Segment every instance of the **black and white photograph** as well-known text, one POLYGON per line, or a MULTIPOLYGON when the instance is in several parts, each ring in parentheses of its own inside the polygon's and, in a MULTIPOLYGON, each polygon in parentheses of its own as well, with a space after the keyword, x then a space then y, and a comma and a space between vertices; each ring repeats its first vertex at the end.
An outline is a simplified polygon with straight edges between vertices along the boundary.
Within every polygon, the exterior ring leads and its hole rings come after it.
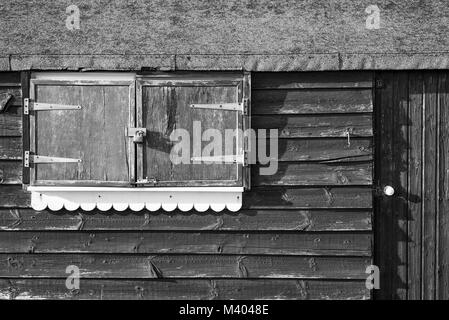
POLYGON ((449 300, 449 1, 441 0, 0 0, 0 300, 158 300, 175 319, 232 318, 276 319, 284 301, 296 309, 310 300, 449 300))

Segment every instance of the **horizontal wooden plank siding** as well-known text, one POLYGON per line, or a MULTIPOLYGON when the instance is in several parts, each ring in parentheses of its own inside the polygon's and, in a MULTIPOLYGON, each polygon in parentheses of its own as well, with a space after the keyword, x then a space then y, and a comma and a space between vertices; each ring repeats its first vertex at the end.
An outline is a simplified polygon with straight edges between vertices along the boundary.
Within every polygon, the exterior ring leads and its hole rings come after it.
POLYGON ((129 233, 117 232, 72 232, 68 234, 64 232, 0 232, 0 253, 14 252, 19 253, 59 253, 63 252, 78 253, 168 253, 238 254, 293 255, 336 255, 371 256, 371 233, 297 233, 270 233, 266 232, 236 233, 226 233, 214 231, 197 233, 185 232, 156 232, 129 233))
POLYGON ((0 113, 0 137, 18 137, 22 136, 22 107, 17 107, 11 106, 5 111, 0 113))
POLYGON ((273 175, 261 175, 259 172, 260 167, 254 167, 252 181, 254 186, 273 185, 278 185, 282 186, 287 185, 299 186, 304 185, 308 186, 313 185, 372 185, 372 162, 363 162, 361 163, 285 163, 279 164, 277 172, 273 175))
POLYGON ((89 279, 100 278, 194 278, 293 278, 302 279, 306 278, 321 279, 366 279, 365 268, 372 263, 370 258, 354 258, 270 256, 212 255, 189 254, 185 255, 113 255, 103 254, 99 255, 87 254, 80 255, 74 254, 41 254, 37 256, 29 254, 0 254, 0 277, 45 277, 64 277, 66 273, 66 267, 70 265, 80 266, 80 277, 89 279))
MULTIPOLYGON (((316 139, 299 138, 297 139, 282 139, 278 141, 278 152, 279 156, 278 161, 282 162, 287 161, 321 161, 332 162, 369 161, 373 160, 373 143, 372 138, 351 138, 349 146, 347 139, 322 138, 316 139)), ((268 137, 268 145, 271 145, 268 137)))
POLYGON ((0 137, 0 160, 21 160, 22 158, 22 137, 0 137))
POLYGON ((6 161, 0 160, 0 184, 20 184, 22 181, 22 162, 20 161, 6 161))
POLYGON ((279 138, 302 138, 311 137, 315 138, 328 137, 346 137, 349 128, 353 137, 370 137, 373 135, 372 126, 373 119, 371 114, 361 114, 355 114, 321 115, 317 116, 313 115, 305 115, 301 116, 295 115, 280 115, 276 116, 264 115, 256 116, 252 117, 252 125, 254 129, 279 129, 279 138))
MULTIPOLYGON (((3 179, 0 190, 0 298, 33 299, 321 299, 369 299, 371 294, 365 287, 366 267, 372 263, 372 242, 373 121, 372 77, 371 73, 288 73, 253 74, 252 128, 277 130, 279 135, 277 171, 271 175, 261 175, 262 162, 252 165, 252 188, 243 194, 243 208, 238 212, 149 212, 115 211, 101 212, 35 211, 29 208, 30 196, 21 186, 22 131, 21 103, 16 103, 0 116, 5 126, 0 129, 0 175, 3 179), (75 292, 64 289, 67 265, 78 265, 81 271, 81 288, 75 292)), ((265 138, 270 145, 272 137, 265 138)))
POLYGON ((305 114, 312 113, 317 114, 321 113, 325 114, 334 113, 346 113, 373 112, 373 106, 372 91, 363 89, 349 89, 345 90, 325 89, 320 90, 319 95, 316 94, 316 90, 299 90, 293 89, 283 90, 267 89, 260 92, 257 92, 253 104, 257 104, 258 108, 254 111, 259 115, 266 114, 305 114))
MULTIPOLYGON (((164 212, 156 214, 144 213, 137 213, 130 211, 118 214, 105 213, 100 211, 95 211, 88 214, 81 211, 75 212, 64 212, 57 214, 47 210, 37 212, 31 209, 0 209, 0 230, 9 231, 56 231, 73 230, 96 231, 100 230, 115 231, 141 231, 148 230, 171 231, 202 231, 211 230, 234 231, 366 231, 372 231, 370 210, 241 210, 238 214, 209 212, 205 213, 164 212)), ((14 232, 9 236, 13 237, 14 232)))
POLYGON ((328 299, 349 300, 347 299, 361 300, 369 298, 369 292, 365 286, 365 281, 321 280, 269 279, 172 279, 168 281, 164 279, 131 280, 119 279, 85 279, 79 290, 66 290, 65 283, 66 279, 41 279, 37 278, 25 279, 16 279, 0 279, 0 299, 89 299, 104 300, 111 299, 142 300, 169 299, 206 300, 217 299, 221 300, 238 299, 258 299, 307 300, 328 299))

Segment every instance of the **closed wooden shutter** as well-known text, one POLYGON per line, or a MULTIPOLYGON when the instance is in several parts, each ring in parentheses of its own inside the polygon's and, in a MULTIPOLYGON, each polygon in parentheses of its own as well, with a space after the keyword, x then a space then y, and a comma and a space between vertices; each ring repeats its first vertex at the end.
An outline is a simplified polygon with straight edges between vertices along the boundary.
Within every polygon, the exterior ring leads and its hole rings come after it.
POLYGON ((243 127, 242 110, 238 106, 243 107, 244 95, 243 74, 222 74, 217 75, 211 74, 205 74, 201 76, 189 75, 176 75, 172 77, 142 76, 138 78, 137 83, 138 126, 147 128, 146 143, 138 149, 138 177, 143 184, 162 186, 242 186, 242 164, 240 160, 231 161, 243 155, 243 148, 238 138, 234 140, 233 147, 230 152, 225 147, 225 129, 235 130, 243 127), (189 133, 190 141, 191 162, 175 164, 170 160, 170 154, 173 150, 175 143, 170 137, 175 129, 185 129, 189 133), (201 151, 212 141, 202 141, 201 136, 208 129, 218 130, 223 136, 222 147, 220 155, 226 158, 219 158, 215 153, 204 162, 201 151), (233 106, 237 106, 234 111, 233 106))
POLYGON ((44 76, 35 75, 31 81, 29 107, 31 143, 30 150, 31 184, 103 185, 128 184, 134 179, 134 146, 129 137, 125 135, 126 128, 134 124, 135 107, 134 98, 134 80, 132 76, 120 76, 83 75, 57 74, 53 79, 51 73, 44 76))

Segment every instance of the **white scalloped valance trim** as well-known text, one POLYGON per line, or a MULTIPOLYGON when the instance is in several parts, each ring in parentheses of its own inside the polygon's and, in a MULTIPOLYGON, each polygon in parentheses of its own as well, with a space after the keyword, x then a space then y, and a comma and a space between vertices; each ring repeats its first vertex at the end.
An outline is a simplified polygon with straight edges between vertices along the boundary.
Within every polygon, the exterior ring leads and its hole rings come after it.
POLYGON ((65 208, 66 210, 73 211, 80 208, 86 211, 91 211, 96 208, 102 211, 107 211, 111 209, 119 211, 123 211, 129 208, 134 211, 140 211, 145 209, 151 211, 156 211, 162 209, 166 211, 172 211, 178 208, 182 211, 189 211, 193 209, 200 212, 204 212, 210 208, 216 212, 220 212, 226 208, 234 212, 239 210, 242 206, 242 196, 243 188, 237 187, 203 187, 181 188, 127 188, 105 187, 57 187, 31 186, 27 188, 31 193, 31 205, 34 210, 43 210, 47 208, 53 211, 57 211, 65 208))

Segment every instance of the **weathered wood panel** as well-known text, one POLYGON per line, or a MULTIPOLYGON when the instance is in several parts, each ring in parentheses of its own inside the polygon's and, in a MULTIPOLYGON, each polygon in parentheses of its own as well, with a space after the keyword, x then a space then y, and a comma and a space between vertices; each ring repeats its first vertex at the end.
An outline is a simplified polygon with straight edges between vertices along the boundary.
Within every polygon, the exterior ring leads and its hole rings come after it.
MULTIPOLYGON (((238 181, 236 164, 216 164, 186 163, 175 164, 171 159, 171 153, 174 143, 170 137, 175 129, 182 129, 187 131, 190 136, 191 156, 200 157, 205 147, 211 141, 201 141, 205 130, 218 130, 224 140, 226 129, 236 130, 238 112, 208 109, 194 109, 189 106, 193 104, 207 104, 238 103, 238 86, 225 86, 217 80, 213 87, 199 84, 188 86, 142 86, 142 97, 143 127, 146 127, 148 132, 144 149, 143 160, 142 178, 146 177, 158 180, 158 185, 162 185, 166 182, 172 182, 183 181, 192 186, 194 180, 216 180, 217 182, 209 182, 213 185, 219 185, 224 181, 238 181), (197 151, 197 142, 201 154, 197 151), (199 132, 195 130, 197 124, 199 132)), ((215 135, 212 141, 220 143, 221 147, 218 154, 214 153, 210 156, 227 154, 225 149, 226 141, 215 141, 215 135)), ((186 137, 175 137, 180 140, 186 137)), ((183 148, 182 152, 187 152, 183 148)))
MULTIPOLYGON (((311 127, 306 135, 285 135, 279 142, 280 167, 277 174, 267 178, 257 175, 257 165, 253 167, 253 189, 244 194, 244 209, 236 213, 129 212, 36 212, 27 208, 30 196, 19 186, 0 186, 0 265, 1 297, 34 298, 149 298, 207 298, 348 299, 367 299, 369 295, 364 283, 366 266, 372 263, 371 209, 372 205, 371 172, 373 152, 371 114, 371 75, 326 75, 325 84, 319 85, 320 74, 297 75, 291 74, 283 81, 284 75, 267 74, 259 77, 260 81, 269 76, 276 87, 268 90, 259 87, 252 98, 260 96, 259 102, 264 103, 264 96, 278 103, 281 90, 289 95, 286 104, 266 104, 258 117, 270 119, 264 126, 282 129, 281 123, 301 123, 307 128, 309 121, 311 127), (66 266, 77 263, 83 271, 81 289, 78 293, 65 291, 66 266), (353 186, 339 185, 338 172, 352 176, 347 182, 353 186), (350 123, 360 124, 360 129, 354 128, 348 144, 346 133, 350 123), (320 87, 319 89, 300 89, 300 85, 320 87), (139 280, 165 276, 170 282, 161 279, 139 280)), ((4 137, 10 143, 1 147, 13 156, 15 151, 11 149, 12 137, 4 137)), ((10 112, 20 115, 20 108, 12 107, 10 112)))
POLYGON ((439 126, 438 139, 439 153, 437 161, 439 161, 439 179, 437 187, 438 189, 438 213, 436 219, 437 230, 436 239, 436 273, 437 278, 436 287, 436 299, 449 300, 449 255, 447 246, 449 243, 449 235, 448 231, 449 223, 449 217, 447 213, 449 210, 449 123, 449 76, 447 72, 439 76, 438 96, 439 116, 437 120, 439 126))
POLYGON ((344 90, 338 89, 300 90, 295 89, 285 90, 277 90, 270 89, 266 90, 257 90, 253 92, 252 107, 252 113, 257 115, 266 114, 305 114, 328 113, 348 113, 369 112, 373 112, 373 105, 372 90, 366 89, 348 89, 344 90))
MULTIPOLYGON (((340 89, 355 88, 370 88, 374 85, 372 80, 373 74, 370 72, 321 72, 299 73, 280 72, 274 73, 265 73, 261 72, 254 75, 253 82, 254 84, 253 89, 265 89, 263 90, 272 89, 323 89, 336 88, 340 89)), ((347 98, 350 106, 350 94, 345 97, 347 98)))
POLYGON ((267 186, 271 185, 284 186, 289 185, 293 186, 334 185, 372 185, 372 166, 371 162, 364 162, 362 163, 302 163, 279 163, 277 172, 272 175, 264 175, 260 174, 260 168, 255 166, 252 171, 252 184, 255 186, 267 186))
POLYGON ((407 285, 407 298, 413 300, 421 299, 421 258, 422 254, 421 250, 422 244, 421 234, 422 218, 421 210, 422 196, 422 154, 423 144, 422 137, 424 128, 423 127, 422 105, 424 89, 423 82, 423 74, 419 73, 409 74, 409 122, 411 126, 407 138, 407 143, 409 150, 409 170, 408 195, 410 200, 408 204, 409 205, 408 232, 406 236, 409 238, 407 250, 407 274, 408 278, 407 285))
POLYGON ((22 137, 0 137, 0 160, 21 160, 22 158, 22 137))
POLYGON ((0 185, 0 207, 15 208, 25 208, 30 206, 30 193, 23 190, 21 185, 0 185))
POLYGON ((125 233, 121 232, 72 232, 68 233, 62 232, 0 232, 0 253, 131 253, 140 253, 153 254, 157 253, 186 254, 194 252, 196 254, 244 254, 252 255, 256 254, 273 255, 334 255, 371 256, 371 235, 367 233, 297 233, 230 233, 214 232, 188 233, 179 231, 175 233, 157 232, 125 233))
POLYGON ((266 209, 270 208, 283 209, 325 208, 372 208, 372 188, 353 187, 335 188, 301 188, 271 187, 269 188, 254 188, 243 196, 244 206, 251 209, 266 209))
POLYGON ((0 113, 0 137, 17 137, 22 136, 22 107, 15 107, 13 106, 8 108, 5 112, 0 113))
POLYGON ((0 277, 54 277, 58 278, 66 276, 66 266, 75 265, 80 268, 80 278, 221 278, 284 278, 345 279, 366 279, 365 268, 372 263, 370 258, 348 257, 311 257, 216 255, 155 255, 151 256, 139 255, 110 255, 106 254, 96 255, 58 254, 59 255, 42 254, 38 256, 27 254, 0 254, 0 277))
POLYGON ((8 161, 0 160, 0 184, 21 184, 22 182, 22 162, 16 161, 8 161))
POLYGON ((305 138, 314 137, 318 138, 333 137, 347 137, 349 129, 351 137, 369 137, 373 135, 372 124, 372 118, 371 114, 363 114, 359 115, 355 115, 332 115, 310 116, 289 116, 285 115, 277 116, 256 116, 252 117, 252 127, 256 129, 278 129, 279 138, 305 138))
POLYGON ((65 286, 65 279, 38 279, 0 279, 0 299, 93 299, 102 300, 115 299, 121 300, 136 299, 155 300, 181 299, 194 300, 217 299, 221 300, 240 299, 249 299, 262 300, 271 299, 294 300, 325 299, 340 300, 357 299, 355 300, 369 299, 370 295, 363 281, 338 281, 279 279, 216 279, 212 280, 204 279, 172 279, 168 281, 164 279, 128 280, 82 279, 80 289, 75 291, 67 290, 65 286))
POLYGON ((37 84, 35 88, 35 101, 46 103, 54 103, 83 106, 81 110, 48 111, 34 114, 36 129, 36 151, 41 155, 68 158, 82 159, 81 163, 38 164, 35 173, 35 180, 79 180, 129 182, 129 165, 128 148, 129 138, 125 137, 125 130, 129 125, 129 120, 131 107, 129 87, 124 85, 119 86, 75 85, 71 84, 59 85, 37 84))
POLYGON ((7 94, 12 95, 12 96, 8 103, 8 108, 12 107, 13 106, 22 106, 22 90, 21 92, 20 84, 16 87, 9 86, 5 86, 0 83, 0 96, 9 95, 7 94))
POLYGON ((204 231, 208 230, 237 231, 371 231, 371 211, 323 210, 241 210, 237 214, 209 212, 205 214, 176 212, 170 213, 137 213, 130 211, 122 213, 108 212, 94 212, 87 214, 81 211, 72 213, 68 212, 35 211, 30 209, 0 209, 0 230, 9 231, 44 231, 81 230, 88 231, 103 230, 142 231, 146 230, 173 231, 204 231))
POLYGON ((379 197, 379 209, 376 215, 376 260, 384 274, 378 298, 395 299, 433 299, 445 297, 448 288, 445 262, 447 247, 446 199, 447 195, 447 148, 448 142, 447 118, 448 96, 447 72, 412 72, 392 73, 383 72, 381 76, 386 87, 376 90, 379 96, 381 153, 379 159, 380 185, 389 184, 395 188, 395 194, 392 198, 379 197))
POLYGON ((438 134, 437 130, 439 130, 437 121, 438 117, 437 112, 438 107, 437 102, 438 93, 437 89, 438 83, 438 75, 429 74, 425 77, 424 82, 425 93, 424 97, 423 106, 424 111, 423 126, 424 133, 423 138, 423 143, 425 147, 423 152, 423 188, 422 211, 423 209, 422 242, 423 257, 422 264, 422 299, 428 300, 436 298, 436 255, 435 251, 436 247, 436 217, 438 208, 437 204, 439 177, 438 171, 439 171, 437 160, 438 156, 438 134))
POLYGON ((15 86, 20 87, 21 80, 20 79, 20 73, 18 72, 1 72, 0 83, 0 87, 3 86, 15 86))
POLYGON ((380 80, 384 83, 383 88, 377 89, 379 112, 380 144, 378 168, 380 186, 389 185, 395 187, 395 197, 382 196, 379 209, 379 216, 377 220, 376 229, 379 234, 378 241, 378 250, 376 255, 380 270, 384 270, 380 285, 383 290, 379 291, 378 297, 384 299, 405 299, 407 290, 407 276, 406 269, 407 249, 406 230, 408 188, 407 184, 408 156, 407 140, 408 130, 408 74, 382 73, 380 80))
MULTIPOLYGON (((282 139, 278 140, 278 161, 312 161, 341 162, 364 161, 373 160, 373 142, 371 138, 351 138, 349 145, 347 138, 338 138, 304 139, 300 138, 298 139, 282 139)), ((267 150, 269 150, 270 141, 268 139, 267 146, 267 150)))

